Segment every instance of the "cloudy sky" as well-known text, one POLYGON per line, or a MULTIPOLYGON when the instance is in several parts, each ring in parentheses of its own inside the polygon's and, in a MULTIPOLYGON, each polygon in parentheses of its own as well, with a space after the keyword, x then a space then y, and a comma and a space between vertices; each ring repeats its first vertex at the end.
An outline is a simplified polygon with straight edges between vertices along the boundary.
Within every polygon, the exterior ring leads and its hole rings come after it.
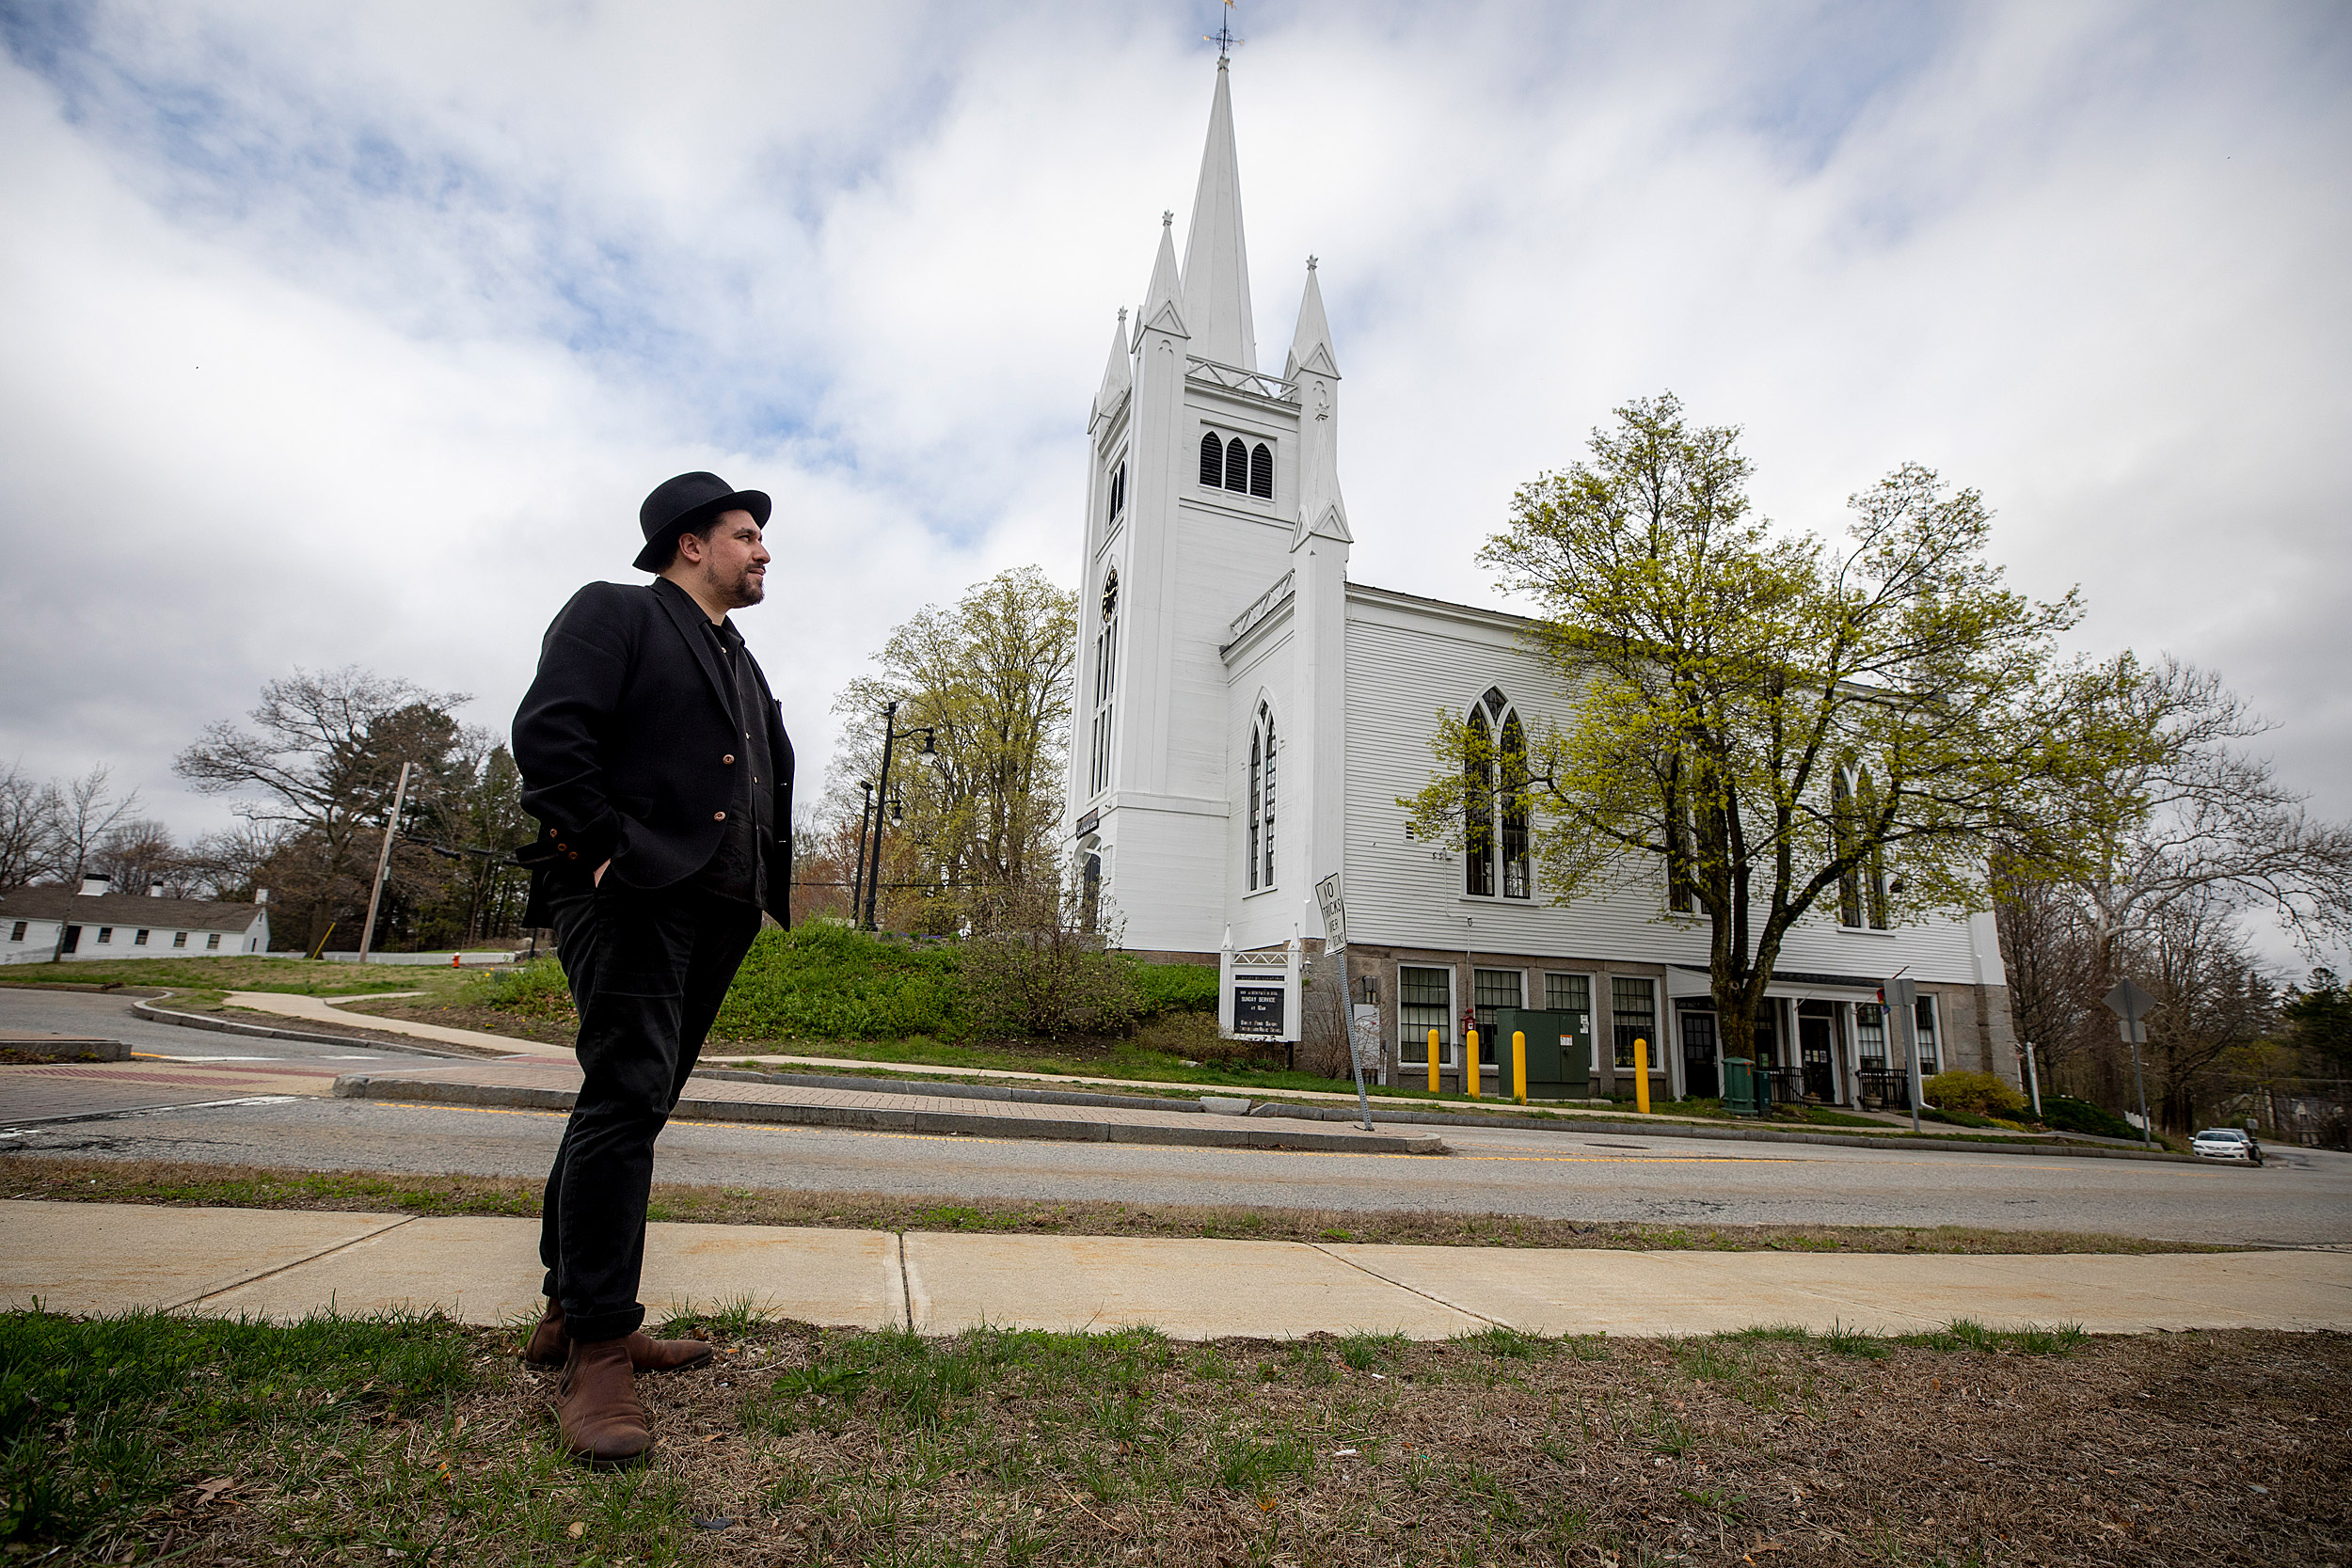
MULTIPOLYGON (((551 611, 584 579, 629 579, 637 501, 661 477, 700 467, 777 496, 770 605, 743 620, 812 763, 832 750, 831 697, 896 621, 1010 564, 1074 579, 1084 423, 1116 309, 1143 292, 1162 209, 1188 213, 1213 82, 1215 0, 1062 4, 295 4, 295 0, 15 1, 0 8, 0 762, 63 775, 103 760, 183 833, 223 825, 226 807, 177 786, 168 759, 206 721, 241 713, 268 676, 351 662, 475 696, 469 718, 503 729, 551 611)), ((2352 537, 2343 469, 2352 419, 2352 14, 2337 4, 1466 5, 1244 2, 1232 78, 1261 351, 1279 369, 1309 251, 1318 254, 1344 382, 1344 467, 1359 580, 1491 602, 1473 554, 1520 482, 1570 459, 1616 402, 1671 387, 1703 420, 1743 424, 1764 511, 1789 527, 1838 528, 1844 496, 1907 458, 1986 493, 2013 579, 2040 594, 2086 586, 2085 649, 2166 650, 2214 667, 2279 724, 2268 749, 2328 816, 2352 816, 2352 537)))

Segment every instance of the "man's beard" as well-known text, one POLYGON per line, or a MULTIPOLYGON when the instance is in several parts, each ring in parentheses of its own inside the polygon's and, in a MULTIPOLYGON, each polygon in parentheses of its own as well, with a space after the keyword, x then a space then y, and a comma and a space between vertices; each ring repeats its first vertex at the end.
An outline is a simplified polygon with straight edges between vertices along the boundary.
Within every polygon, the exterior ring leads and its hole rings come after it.
POLYGON ((743 608, 758 604, 764 598, 764 577, 747 568, 726 586, 730 608, 743 608))

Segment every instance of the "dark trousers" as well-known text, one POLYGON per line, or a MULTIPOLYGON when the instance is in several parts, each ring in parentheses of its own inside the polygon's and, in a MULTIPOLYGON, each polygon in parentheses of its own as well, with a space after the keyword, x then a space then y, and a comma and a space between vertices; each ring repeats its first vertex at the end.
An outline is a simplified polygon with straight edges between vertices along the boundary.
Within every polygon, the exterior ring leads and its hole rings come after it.
POLYGON ((570 1337, 591 1342, 627 1336, 640 1327, 645 1314, 638 1299, 655 1143, 677 1100, 737 970, 760 925, 755 907, 685 889, 648 893, 624 888, 609 875, 602 885, 558 899, 551 910, 558 949, 580 1021, 577 1050, 584 1079, 546 1184, 541 1245, 546 1294, 563 1307, 570 1337))

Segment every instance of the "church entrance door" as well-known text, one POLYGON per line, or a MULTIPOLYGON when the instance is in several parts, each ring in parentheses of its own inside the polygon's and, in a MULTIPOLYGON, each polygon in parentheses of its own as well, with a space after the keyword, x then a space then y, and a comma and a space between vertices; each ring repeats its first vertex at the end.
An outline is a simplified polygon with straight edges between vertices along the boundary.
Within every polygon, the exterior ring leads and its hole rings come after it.
POLYGON ((1691 1098, 1719 1099, 1721 1092, 1717 1051, 1716 1019, 1711 1011, 1684 1010, 1678 1015, 1684 1059, 1684 1092, 1691 1098))

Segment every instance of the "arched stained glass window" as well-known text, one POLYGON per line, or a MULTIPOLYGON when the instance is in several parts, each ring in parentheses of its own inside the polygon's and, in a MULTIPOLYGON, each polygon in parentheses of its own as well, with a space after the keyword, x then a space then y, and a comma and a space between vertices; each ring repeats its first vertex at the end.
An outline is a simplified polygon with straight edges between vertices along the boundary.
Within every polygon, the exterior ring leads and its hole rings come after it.
POLYGON ((1254 498, 1271 499, 1273 492, 1273 458, 1269 446, 1260 442, 1251 450, 1248 492, 1254 498))
POLYGON ((1492 733, 1484 712, 1475 708, 1469 714, 1470 755, 1466 762, 1465 817, 1466 893, 1472 895, 1492 895, 1495 891, 1494 832, 1495 781, 1492 733))
POLYGON ((1531 895, 1530 824, 1526 792, 1528 776, 1524 733, 1515 712, 1505 716, 1502 732, 1501 757, 1501 793, 1499 802, 1502 893, 1505 897, 1525 899, 1531 895))
POLYGON ((1246 840, 1246 883, 1250 892, 1275 886, 1275 824, 1277 756, 1275 725, 1268 704, 1261 702, 1253 724, 1249 756, 1248 811, 1246 840))

